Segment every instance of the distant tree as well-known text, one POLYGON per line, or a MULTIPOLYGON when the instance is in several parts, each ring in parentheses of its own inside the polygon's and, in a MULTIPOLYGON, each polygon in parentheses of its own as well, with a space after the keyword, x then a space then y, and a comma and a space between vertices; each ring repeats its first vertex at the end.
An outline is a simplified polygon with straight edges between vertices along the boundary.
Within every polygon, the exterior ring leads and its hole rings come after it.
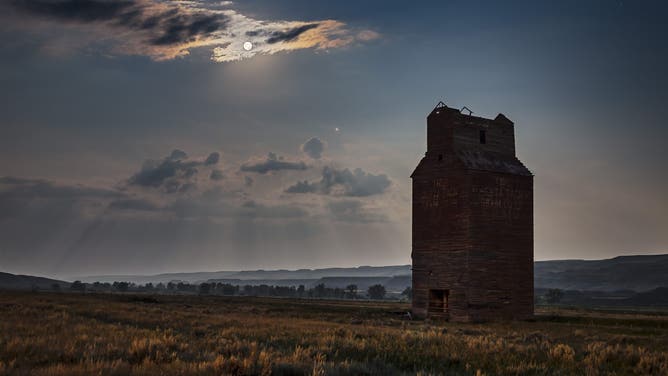
POLYGON ((314 297, 325 297, 326 295, 326 288, 323 282, 314 287, 313 292, 314 297))
POLYGON ((303 285, 299 285, 296 291, 299 297, 303 297, 305 293, 305 286, 303 285))
POLYGON ((61 291, 61 287, 60 284, 56 283, 53 283, 51 286, 51 288, 52 290, 57 292, 61 291))
POLYGON ((345 289, 340 288, 336 287, 338 288, 331 289, 331 296, 332 296, 337 299, 341 299, 345 298, 346 294, 346 293, 345 289))
POLYGON ((149 282, 145 284, 145 289, 149 291, 153 290, 154 288, 153 284, 150 282, 149 282))
POLYGON ((380 284, 376 284, 369 287, 367 292, 370 299, 381 299, 385 298, 386 290, 384 286, 380 284))
POLYGON ((118 291, 123 292, 127 292, 130 285, 128 282, 114 282, 112 286, 114 286, 112 287, 118 291))
POLYGON ((550 289, 546 292, 545 297, 546 301, 551 304, 555 304, 560 302, 563 297, 564 294, 562 290, 558 289, 550 289))
POLYGON ((71 290, 80 292, 84 292, 86 288, 85 284, 78 280, 77 280, 73 282, 70 287, 71 290))
POLYGON ((357 297, 358 286, 355 284, 350 284, 346 287, 345 292, 346 290, 346 296, 351 299, 356 299, 357 297))
POLYGON ((237 295, 239 291, 239 287, 229 284, 222 284, 221 288, 220 286, 220 291, 221 291, 223 295, 230 296, 237 295))
POLYGON ((412 299, 412 297, 413 291, 411 286, 407 286, 402 292, 402 295, 407 297, 408 299, 412 299))
POLYGON ((254 295, 261 296, 273 296, 274 294, 274 290, 272 287, 265 284, 260 284, 262 285, 256 286, 256 294, 254 295))
POLYGON ((161 282, 156 285, 156 289, 160 290, 164 290, 166 288, 164 284, 161 282))
POLYGON ((176 286, 173 282, 168 282, 167 287, 168 290, 175 290, 176 286))
POLYGON ((189 292, 197 292, 199 287, 197 284, 191 284, 187 282, 179 282, 176 284, 176 288, 178 291, 189 292))
POLYGON ((203 295, 207 295, 210 293, 211 289, 211 284, 207 283, 201 283, 199 286, 199 293, 203 295))

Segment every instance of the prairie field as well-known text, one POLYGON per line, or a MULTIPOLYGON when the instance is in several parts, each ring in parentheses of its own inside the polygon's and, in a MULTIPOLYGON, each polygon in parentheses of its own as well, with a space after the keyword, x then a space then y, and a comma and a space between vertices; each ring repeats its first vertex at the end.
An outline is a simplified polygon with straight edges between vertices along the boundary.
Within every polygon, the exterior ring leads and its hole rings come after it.
POLYGON ((538 309, 535 320, 524 322, 501 322, 478 324, 461 324, 437 321, 407 320, 400 314, 410 308, 404 303, 281 299, 241 297, 0 292, 0 374, 63 375, 162 375, 185 374, 220 375, 498 375, 502 374, 533 375, 668 375, 668 315, 649 312, 616 312, 600 310, 538 309))

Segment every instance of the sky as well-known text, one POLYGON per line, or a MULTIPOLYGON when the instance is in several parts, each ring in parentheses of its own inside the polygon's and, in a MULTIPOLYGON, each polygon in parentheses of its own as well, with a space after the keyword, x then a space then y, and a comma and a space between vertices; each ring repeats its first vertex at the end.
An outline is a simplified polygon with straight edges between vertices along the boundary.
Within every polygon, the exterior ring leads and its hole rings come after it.
POLYGON ((423 1, 310 1, 7 0, 0 8, 0 271, 65 278, 82 275, 410 264, 411 183, 409 176, 426 149, 426 116, 438 101, 491 118, 501 112, 515 122, 517 155, 535 175, 535 259, 596 259, 635 254, 668 253, 668 126, 668 43, 668 4, 662 1, 423 1))

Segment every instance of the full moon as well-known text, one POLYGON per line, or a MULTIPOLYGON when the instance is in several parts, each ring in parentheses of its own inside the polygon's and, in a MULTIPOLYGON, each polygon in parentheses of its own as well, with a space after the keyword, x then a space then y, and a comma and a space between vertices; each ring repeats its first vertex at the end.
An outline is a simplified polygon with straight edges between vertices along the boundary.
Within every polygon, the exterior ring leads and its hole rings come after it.
POLYGON ((252 43, 247 41, 243 45, 244 50, 249 51, 253 48, 253 44, 252 43))

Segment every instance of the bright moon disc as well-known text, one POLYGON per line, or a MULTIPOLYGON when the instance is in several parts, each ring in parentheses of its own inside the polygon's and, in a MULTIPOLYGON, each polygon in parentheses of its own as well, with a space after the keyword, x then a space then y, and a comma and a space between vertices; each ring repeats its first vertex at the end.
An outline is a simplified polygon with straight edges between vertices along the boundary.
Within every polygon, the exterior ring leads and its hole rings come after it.
POLYGON ((252 43, 247 41, 243 45, 244 50, 249 51, 252 49, 253 45, 252 43))

